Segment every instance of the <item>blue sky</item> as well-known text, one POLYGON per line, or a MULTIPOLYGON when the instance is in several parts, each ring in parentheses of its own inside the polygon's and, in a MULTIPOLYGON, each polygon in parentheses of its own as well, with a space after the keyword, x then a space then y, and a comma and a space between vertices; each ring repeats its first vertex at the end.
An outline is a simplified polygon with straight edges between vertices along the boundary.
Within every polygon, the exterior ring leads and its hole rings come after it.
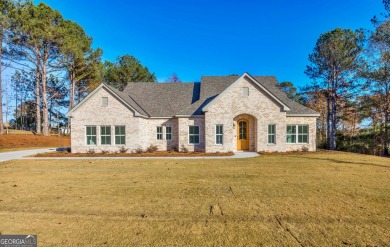
POLYGON ((160 81, 165 81, 174 71, 182 81, 199 81, 202 75, 223 75, 249 73, 253 75, 275 75, 281 81, 291 81, 299 87, 310 81, 303 73, 308 62, 308 55, 312 50, 320 34, 338 27, 354 29, 361 28, 373 28, 369 19, 383 11, 382 0, 329 0, 325 1, 309 0, 235 1, 186 0, 176 1, 131 1, 117 0, 105 1, 99 0, 91 1, 69 0, 64 1, 54 0, 42 0, 47 4, 60 11, 65 18, 79 23, 94 40, 94 47, 101 47, 104 52, 104 59, 113 61, 117 56, 128 54, 135 56, 156 75, 160 81))

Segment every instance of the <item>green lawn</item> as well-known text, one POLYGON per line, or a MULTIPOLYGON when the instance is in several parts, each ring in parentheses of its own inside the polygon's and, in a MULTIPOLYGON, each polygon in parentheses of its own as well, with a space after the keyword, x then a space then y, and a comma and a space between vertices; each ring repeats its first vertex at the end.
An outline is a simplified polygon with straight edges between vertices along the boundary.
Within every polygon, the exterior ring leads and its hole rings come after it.
POLYGON ((340 153, 310 153, 285 155, 263 155, 257 158, 245 159, 161 160, 21 160, 0 163, 0 234, 37 234, 39 246, 138 246, 142 245, 163 246, 332 246, 390 246, 390 159, 363 155, 340 153))

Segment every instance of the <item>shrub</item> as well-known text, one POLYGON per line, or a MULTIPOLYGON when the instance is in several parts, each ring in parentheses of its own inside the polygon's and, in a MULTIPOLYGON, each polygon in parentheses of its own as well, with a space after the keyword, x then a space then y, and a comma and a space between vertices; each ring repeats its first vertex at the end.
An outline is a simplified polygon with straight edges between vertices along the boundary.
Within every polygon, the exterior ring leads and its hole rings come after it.
POLYGON ((104 154, 108 154, 110 152, 107 150, 101 150, 101 153, 104 154))
POLYGON ((91 148, 87 150, 87 153, 90 154, 95 154, 95 150, 92 148, 91 148))
POLYGON ((185 144, 182 144, 181 147, 180 151, 186 153, 188 153, 188 148, 183 145, 185 144))
POLYGON ((123 146, 119 148, 119 153, 126 153, 128 150, 128 148, 126 148, 123 146))
POLYGON ((144 150, 140 147, 136 148, 134 151, 136 152, 134 153, 140 154, 144 153, 144 150))
POLYGON ((303 146, 301 149, 302 152, 308 152, 309 150, 310 149, 306 146, 303 146))
POLYGON ((157 145, 150 144, 149 147, 147 147, 146 151, 150 153, 152 153, 158 150, 158 149, 157 145))

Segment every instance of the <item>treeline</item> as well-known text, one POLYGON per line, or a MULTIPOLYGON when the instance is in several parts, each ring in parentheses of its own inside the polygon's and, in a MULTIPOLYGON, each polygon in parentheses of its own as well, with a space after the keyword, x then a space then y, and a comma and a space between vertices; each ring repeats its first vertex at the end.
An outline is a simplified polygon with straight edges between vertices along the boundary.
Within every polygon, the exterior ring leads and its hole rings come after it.
POLYGON ((305 72, 308 77, 312 79, 312 83, 304 87, 298 92, 291 83, 284 83, 280 86, 291 98, 306 105, 320 114, 317 126, 318 146, 324 148, 385 156, 389 156, 390 86, 390 22, 389 18, 390 10, 389 0, 384 0, 383 3, 387 12, 382 14, 380 18, 374 17, 372 21, 374 31, 364 30, 336 29, 322 34, 317 41, 312 52, 309 56, 309 64, 305 72))
MULTIPOLYGON (((3 81, 0 74, 0 102, 3 102, 3 95, 5 95, 5 112, 9 112, 10 101, 15 101, 14 115, 16 124, 20 128, 32 128, 39 134, 49 135, 52 125, 58 126, 60 118, 63 125, 67 120, 60 108, 70 110, 91 91, 104 81, 119 89, 123 88, 127 82, 150 81, 156 81, 156 77, 134 57, 129 55, 120 56, 113 62, 102 60, 103 50, 99 48, 93 49, 92 44, 92 39, 78 23, 64 19, 60 12, 43 3, 36 5, 31 1, 22 1, 0 0, 0 71, 2 72, 6 69, 14 71, 10 83, 13 92, 9 92, 9 87, 2 89, 3 81), (56 119, 57 123, 53 125, 53 119, 56 119)), ((3 104, 0 104, 0 134, 4 134, 3 109, 3 104)))

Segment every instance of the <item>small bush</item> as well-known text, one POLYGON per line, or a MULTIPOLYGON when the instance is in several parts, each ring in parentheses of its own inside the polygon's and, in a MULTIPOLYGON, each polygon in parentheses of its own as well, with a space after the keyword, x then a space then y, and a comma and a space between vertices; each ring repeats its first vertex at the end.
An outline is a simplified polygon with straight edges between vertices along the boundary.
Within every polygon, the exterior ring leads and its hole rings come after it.
POLYGON ((128 150, 128 148, 126 148, 123 146, 119 148, 119 153, 126 153, 128 150))
POLYGON ((157 145, 155 145, 151 144, 151 145, 148 146, 150 147, 147 147, 146 151, 150 153, 152 153, 158 150, 158 149, 157 145))
POLYGON ((306 146, 303 146, 301 149, 302 152, 308 152, 309 150, 310 149, 306 146))
POLYGON ((108 154, 110 152, 107 150, 101 150, 101 153, 104 154, 108 154))
POLYGON ((95 150, 92 148, 91 148, 87 150, 87 153, 90 154, 95 154, 95 150))
POLYGON ((177 146, 175 145, 174 145, 170 147, 169 150, 170 151, 178 152, 179 150, 177 146))
POLYGON ((188 153, 188 148, 183 145, 185 144, 182 144, 180 150, 181 152, 188 153))
POLYGON ((144 153, 144 150, 140 147, 136 148, 134 151, 136 152, 134 153, 140 154, 144 153))

